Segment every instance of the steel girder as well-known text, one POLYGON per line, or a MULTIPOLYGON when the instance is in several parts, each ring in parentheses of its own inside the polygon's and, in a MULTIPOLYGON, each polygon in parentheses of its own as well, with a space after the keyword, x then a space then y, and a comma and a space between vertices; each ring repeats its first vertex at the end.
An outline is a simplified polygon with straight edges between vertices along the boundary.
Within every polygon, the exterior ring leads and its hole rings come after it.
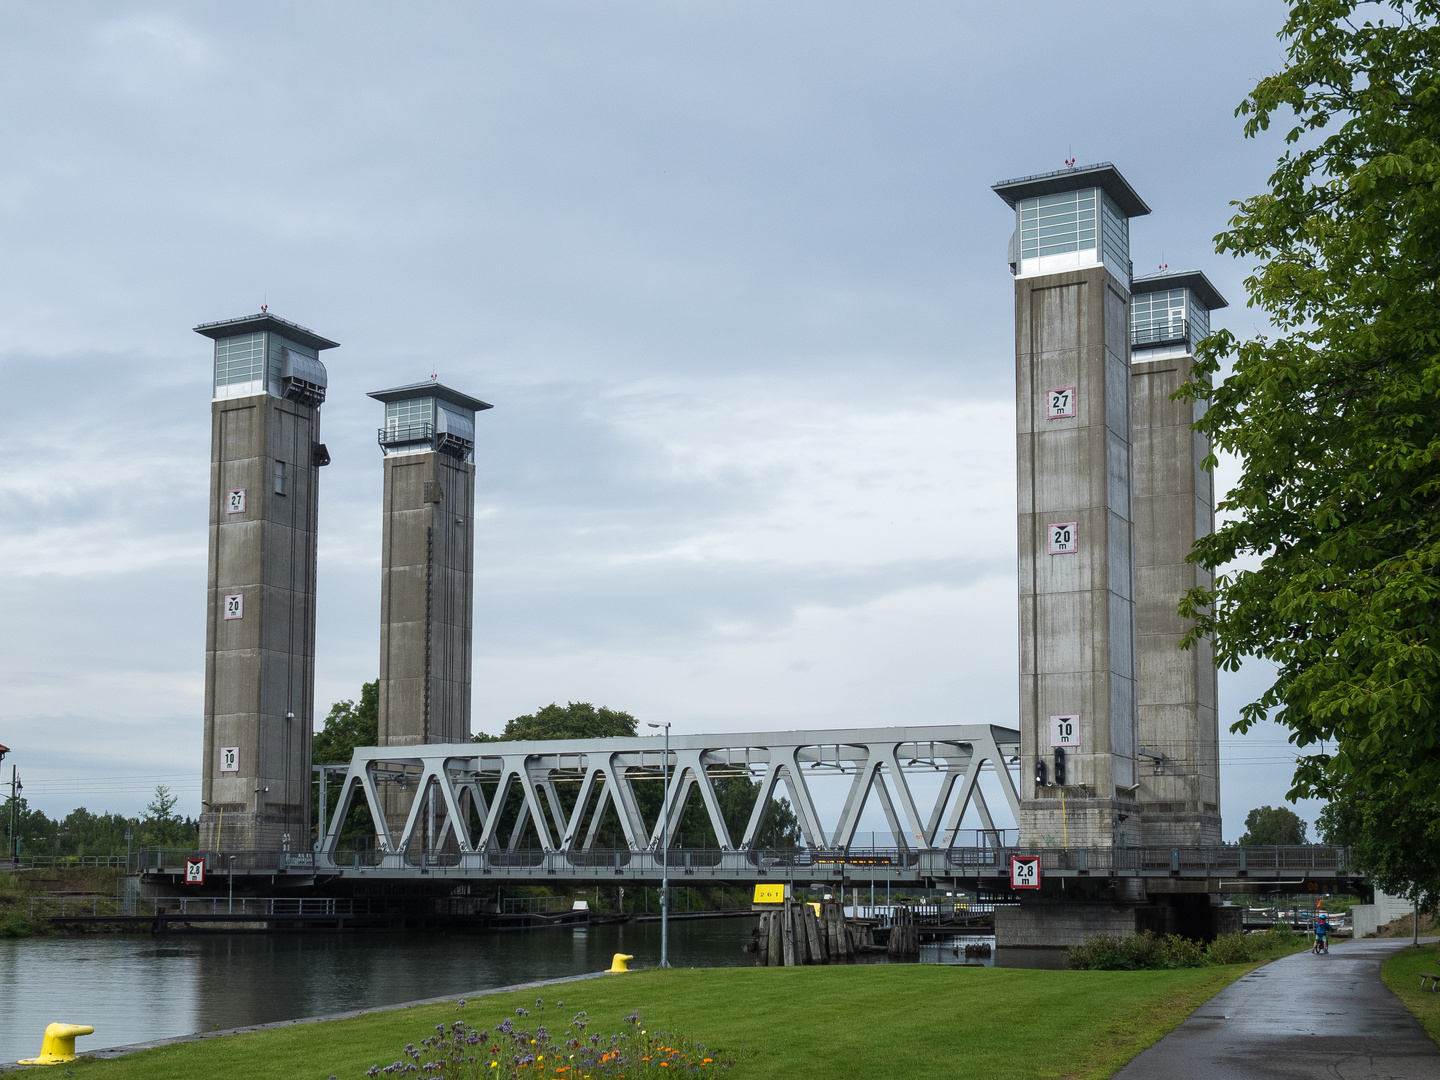
POLYGON ((897 848, 920 851, 950 850, 966 810, 973 804, 987 833, 996 829, 978 781, 982 767, 990 766, 1017 822, 1020 799, 1008 764, 1019 752, 1019 731, 991 725, 939 725, 670 736, 670 796, 653 825, 647 827, 632 785, 637 776, 658 777, 666 763, 663 737, 499 742, 356 748, 319 850, 332 857, 344 822, 358 794, 369 807, 381 854, 399 856, 412 849, 442 850, 452 842, 462 855, 516 848, 527 828, 533 826, 545 853, 593 850, 602 816, 612 806, 631 852, 658 850, 663 835, 674 836, 690 795, 697 790, 722 851, 756 848, 765 815, 782 781, 809 849, 847 849, 852 845, 863 809, 873 793, 884 811, 897 848), (734 840, 721 811, 711 770, 742 771, 760 784, 742 837, 734 840), (806 770, 833 770, 852 777, 839 819, 828 829, 806 782, 806 770), (923 818, 905 778, 905 769, 920 763, 943 773, 937 798, 923 818), (416 788, 404 822, 395 836, 379 791, 381 782, 416 788), (520 814, 507 837, 500 837, 501 817, 512 789, 520 792, 520 814), (567 814, 556 787, 557 779, 579 781, 577 798, 567 814), (480 825, 471 828, 472 810, 480 825))

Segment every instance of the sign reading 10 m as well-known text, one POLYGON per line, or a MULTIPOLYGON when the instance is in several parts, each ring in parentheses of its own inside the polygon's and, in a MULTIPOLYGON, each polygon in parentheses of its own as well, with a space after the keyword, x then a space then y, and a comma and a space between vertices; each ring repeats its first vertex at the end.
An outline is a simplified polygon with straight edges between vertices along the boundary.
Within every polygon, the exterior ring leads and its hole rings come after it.
POLYGON ((1079 716, 1074 714, 1050 716, 1051 736, 1051 747, 1076 748, 1080 743, 1078 729, 1079 716))

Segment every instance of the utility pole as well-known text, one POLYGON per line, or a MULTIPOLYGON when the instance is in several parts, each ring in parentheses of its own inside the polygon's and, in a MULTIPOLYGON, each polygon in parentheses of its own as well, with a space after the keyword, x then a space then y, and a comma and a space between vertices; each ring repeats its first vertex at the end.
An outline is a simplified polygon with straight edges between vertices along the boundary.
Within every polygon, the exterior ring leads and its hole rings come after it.
POLYGON ((12 860, 18 860, 18 839, 16 835, 17 823, 18 793, 20 789, 16 764, 12 764, 12 773, 10 807, 9 841, 10 853, 12 860))
POLYGON ((669 829, 669 745, 670 721, 662 724, 648 723, 651 728, 663 727, 665 735, 663 773, 664 781, 663 785, 661 828, 662 881, 661 900, 661 916, 662 934, 660 967, 668 967, 668 851, 669 829))

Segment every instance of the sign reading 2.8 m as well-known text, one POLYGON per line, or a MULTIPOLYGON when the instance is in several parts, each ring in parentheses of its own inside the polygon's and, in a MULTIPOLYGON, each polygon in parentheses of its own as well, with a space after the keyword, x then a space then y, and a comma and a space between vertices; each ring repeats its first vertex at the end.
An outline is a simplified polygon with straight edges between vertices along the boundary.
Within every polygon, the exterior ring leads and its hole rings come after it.
POLYGON ((1010 880, 1012 889, 1033 889, 1037 890, 1041 888, 1041 868, 1039 856, 1011 856, 1010 863, 1010 880))
POLYGON ((1048 550, 1051 555, 1077 552, 1078 546, 1078 531, 1076 522, 1067 522, 1063 523, 1052 523, 1047 526, 1048 536, 1048 550))

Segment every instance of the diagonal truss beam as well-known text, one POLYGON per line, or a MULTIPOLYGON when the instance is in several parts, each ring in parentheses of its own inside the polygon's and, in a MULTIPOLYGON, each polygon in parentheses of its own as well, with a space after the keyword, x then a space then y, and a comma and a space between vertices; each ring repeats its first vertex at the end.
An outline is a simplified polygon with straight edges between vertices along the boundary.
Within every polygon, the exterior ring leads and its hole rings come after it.
POLYGON ((986 831, 996 831, 978 779, 983 767, 993 772, 1014 817, 1019 821, 1019 794, 1008 762, 1018 755, 1019 733, 993 725, 937 725, 709 735, 671 735, 668 762, 661 737, 429 745, 356 749, 319 850, 333 856, 345 819, 358 796, 370 807, 378 848, 389 855, 452 846, 463 854, 516 848, 531 827, 547 853, 592 849, 604 814, 613 808, 631 851, 657 848, 663 835, 675 836, 689 799, 696 791, 721 849, 760 847, 760 830, 782 782, 808 848, 850 848, 864 808, 873 795, 886 817, 897 848, 923 850, 949 849, 968 810, 975 809, 986 831), (713 772, 751 777, 756 786, 744 830, 737 845, 722 810, 713 772), (837 819, 829 831, 806 777, 822 768, 853 776, 837 819), (418 785, 405 822, 395 837, 386 819, 379 784, 401 780, 418 785), (647 823, 633 784, 639 777, 653 782, 668 767, 672 782, 653 824, 647 823), (923 815, 905 773, 919 763, 943 773, 934 802, 923 815), (519 791, 519 813, 505 837, 500 833, 512 791, 519 791), (576 799, 567 813, 557 784, 578 783, 576 799), (480 824, 472 830, 471 808, 480 824), (488 799, 481 784, 494 786, 488 799))

